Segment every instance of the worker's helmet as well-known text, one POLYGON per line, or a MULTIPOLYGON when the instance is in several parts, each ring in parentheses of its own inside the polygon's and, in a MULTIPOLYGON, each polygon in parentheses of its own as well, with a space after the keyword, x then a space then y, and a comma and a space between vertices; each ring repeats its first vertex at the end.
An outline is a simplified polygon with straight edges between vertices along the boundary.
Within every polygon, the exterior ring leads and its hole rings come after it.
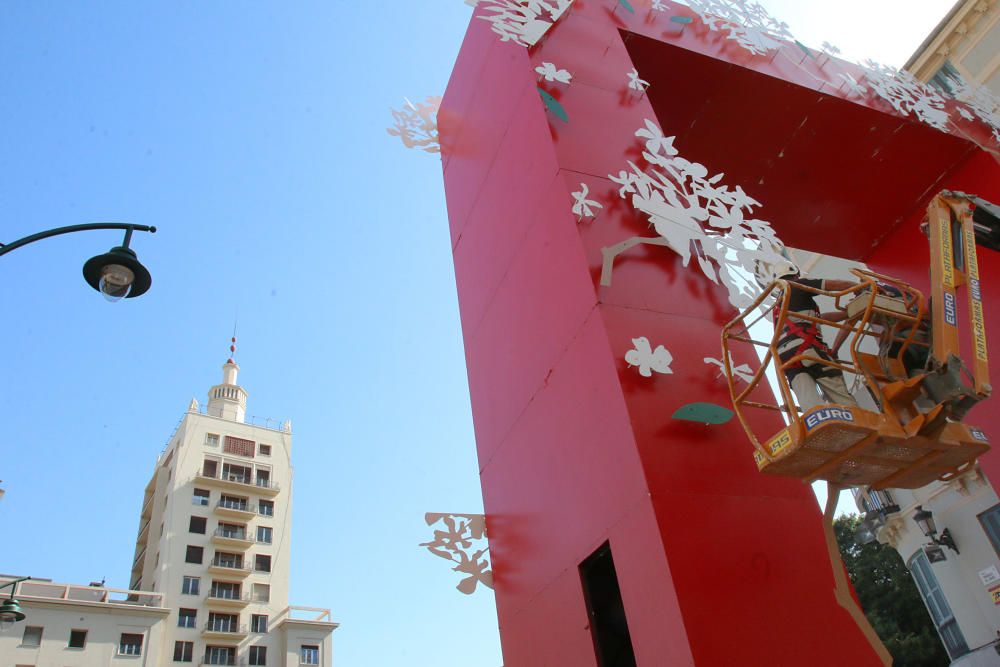
POLYGON ((799 274, 799 269, 796 264, 787 258, 784 248, 775 248, 776 258, 770 260, 758 259, 755 264, 755 281, 763 288, 776 280, 784 278, 797 277, 799 274))

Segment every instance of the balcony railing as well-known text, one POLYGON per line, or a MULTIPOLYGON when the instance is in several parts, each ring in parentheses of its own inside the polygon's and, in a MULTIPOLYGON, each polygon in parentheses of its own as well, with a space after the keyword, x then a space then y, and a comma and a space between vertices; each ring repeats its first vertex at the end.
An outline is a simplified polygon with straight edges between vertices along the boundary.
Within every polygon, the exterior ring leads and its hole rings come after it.
POLYGON ((224 590, 211 590, 206 598, 210 601, 222 601, 238 603, 250 603, 250 594, 241 594, 237 592, 232 592, 222 589, 224 590))
POLYGON ((248 541, 254 541, 254 537, 245 531, 228 530, 223 528, 217 528, 214 533, 215 536, 221 538, 248 541))
POLYGON ((204 657, 199 661, 199 665, 205 666, 210 665, 243 666, 248 665, 245 659, 234 656, 230 656, 228 657, 204 657))
POLYGON ((210 632, 232 634, 248 634, 247 625, 242 625, 235 623, 216 620, 206 622, 204 629, 205 632, 210 632))
POLYGON ((220 509, 225 509, 256 514, 257 512, 257 506, 244 503, 233 502, 233 501, 220 500, 217 504, 216 507, 220 509))
POLYGON ((202 478, 213 479, 237 484, 249 487, 255 487, 259 489, 277 492, 280 488, 277 482, 267 479, 259 479, 254 480, 250 475, 228 472, 213 472, 204 469, 198 473, 198 477, 202 478))
POLYGON ((251 571, 250 567, 241 563, 215 559, 210 562, 210 566, 214 567, 223 568, 230 570, 242 572, 249 572, 251 571))

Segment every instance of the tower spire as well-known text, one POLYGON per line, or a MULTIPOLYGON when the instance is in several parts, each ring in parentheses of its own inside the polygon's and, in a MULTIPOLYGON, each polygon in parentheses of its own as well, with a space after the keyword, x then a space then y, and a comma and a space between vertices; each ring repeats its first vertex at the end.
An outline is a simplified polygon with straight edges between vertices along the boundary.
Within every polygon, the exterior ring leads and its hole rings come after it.
POLYGON ((234 330, 229 349, 230 355, 223 367, 223 380, 221 384, 213 386, 209 391, 209 399, 207 410, 209 415, 241 422, 245 420, 246 403, 247 395, 244 389, 238 385, 237 380, 239 366, 234 360, 237 339, 235 335, 236 331, 234 322, 234 330))

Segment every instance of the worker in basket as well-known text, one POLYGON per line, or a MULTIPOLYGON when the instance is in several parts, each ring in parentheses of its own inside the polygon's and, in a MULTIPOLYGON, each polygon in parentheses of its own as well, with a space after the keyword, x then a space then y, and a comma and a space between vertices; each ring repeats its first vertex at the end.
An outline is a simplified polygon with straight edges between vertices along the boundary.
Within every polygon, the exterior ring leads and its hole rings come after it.
MULTIPOLYGON (((785 279, 790 289, 788 312, 777 345, 779 358, 783 364, 800 354, 806 357, 784 368, 785 374, 803 412, 823 403, 857 406, 856 401, 846 386, 843 374, 839 369, 822 363, 811 361, 808 357, 835 362, 835 356, 823 340, 818 325, 811 321, 795 317, 794 312, 835 322, 843 321, 847 315, 842 311, 820 314, 814 294, 795 287, 799 285, 822 290, 839 291, 853 287, 856 283, 850 281, 831 279, 802 278, 796 265, 788 259, 772 262, 758 261, 755 268, 756 281, 763 287, 778 279, 785 279)), ((775 322, 779 318, 782 295, 779 291, 775 314, 775 322)))

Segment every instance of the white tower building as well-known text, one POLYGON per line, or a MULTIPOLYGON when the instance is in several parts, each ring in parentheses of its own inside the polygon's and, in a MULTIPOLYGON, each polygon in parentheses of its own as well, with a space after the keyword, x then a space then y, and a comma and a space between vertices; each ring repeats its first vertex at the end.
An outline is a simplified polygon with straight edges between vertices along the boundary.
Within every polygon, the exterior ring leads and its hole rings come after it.
POLYGON ((237 382, 239 367, 231 358, 223 365, 223 382, 210 388, 206 413, 201 413, 194 399, 157 464, 144 493, 130 588, 159 593, 171 614, 167 620, 159 665, 187 662, 218 665, 331 665, 331 623, 327 609, 289 607, 288 598, 292 503, 291 428, 290 421, 275 429, 245 423, 247 393, 237 382))

